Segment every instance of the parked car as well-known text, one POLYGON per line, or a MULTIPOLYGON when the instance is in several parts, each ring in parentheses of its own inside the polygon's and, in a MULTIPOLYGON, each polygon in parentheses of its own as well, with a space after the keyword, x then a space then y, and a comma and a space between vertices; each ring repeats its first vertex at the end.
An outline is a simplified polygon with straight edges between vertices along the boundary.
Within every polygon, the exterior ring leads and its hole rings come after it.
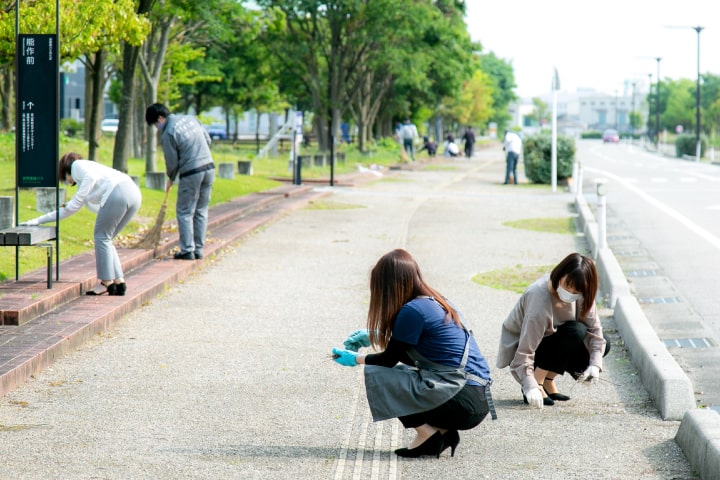
POLYGON ((605 130, 602 136, 603 143, 618 143, 620 138, 618 133, 616 130, 612 129, 608 129, 606 130, 605 130))
POLYGON ((221 124, 214 124, 206 127, 205 128, 212 140, 227 140, 227 132, 225 128, 225 125, 221 124))
POLYGON ((119 119, 113 118, 106 118, 101 123, 101 132, 113 133, 113 134, 117 132, 119 123, 119 119))

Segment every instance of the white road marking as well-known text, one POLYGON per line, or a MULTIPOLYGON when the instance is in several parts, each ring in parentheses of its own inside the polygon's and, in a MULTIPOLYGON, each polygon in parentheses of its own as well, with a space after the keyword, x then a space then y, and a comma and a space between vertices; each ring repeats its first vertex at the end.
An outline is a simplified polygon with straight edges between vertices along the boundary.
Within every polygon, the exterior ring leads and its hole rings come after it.
POLYGON ((584 166, 583 169, 601 174, 618 182, 632 192, 636 194, 660 211, 666 214, 712 245, 712 246, 720 250, 720 239, 702 227, 698 225, 677 211, 649 195, 636 186, 614 174, 603 170, 584 166))

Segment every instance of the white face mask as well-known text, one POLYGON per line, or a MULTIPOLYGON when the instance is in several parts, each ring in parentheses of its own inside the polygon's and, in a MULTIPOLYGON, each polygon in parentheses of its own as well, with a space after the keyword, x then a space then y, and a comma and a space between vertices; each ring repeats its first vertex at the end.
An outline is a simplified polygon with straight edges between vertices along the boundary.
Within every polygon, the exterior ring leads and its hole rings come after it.
POLYGON ((569 292, 561 286, 558 286, 557 293, 561 301, 568 303, 572 303, 580 299, 583 296, 579 293, 574 294, 569 292))

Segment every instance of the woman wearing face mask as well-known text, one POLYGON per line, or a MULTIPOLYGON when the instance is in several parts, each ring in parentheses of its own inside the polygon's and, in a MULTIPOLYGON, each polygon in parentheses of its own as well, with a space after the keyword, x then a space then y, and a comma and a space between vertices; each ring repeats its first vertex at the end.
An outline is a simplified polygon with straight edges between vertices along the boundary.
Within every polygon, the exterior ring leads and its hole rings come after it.
MULTIPOLYGON (((112 240, 126 225, 138 210, 141 204, 141 192, 130 177, 124 173, 93 161, 83 160, 79 154, 71 152, 62 156, 59 162, 58 172, 60 181, 71 186, 78 184, 77 191, 70 201, 59 209, 59 218, 63 219, 77 212, 85 205, 90 210, 97 214, 94 230, 94 236, 97 276, 101 284, 86 292, 87 295, 125 295, 126 286, 120 261, 112 240)), ((44 215, 19 224, 32 226, 56 221, 56 210, 44 215)))
POLYGON ((604 336, 595 305, 595 297, 598 287, 598 275, 593 259, 573 252, 560 262, 550 273, 543 276, 528 287, 503 323, 497 362, 497 368, 509 367, 513 376, 521 385, 524 402, 536 408, 552 405, 557 401, 568 401, 569 397, 558 392, 554 379, 566 372, 580 381, 592 381, 597 379, 602 369, 602 359, 609 351, 609 343, 604 336))

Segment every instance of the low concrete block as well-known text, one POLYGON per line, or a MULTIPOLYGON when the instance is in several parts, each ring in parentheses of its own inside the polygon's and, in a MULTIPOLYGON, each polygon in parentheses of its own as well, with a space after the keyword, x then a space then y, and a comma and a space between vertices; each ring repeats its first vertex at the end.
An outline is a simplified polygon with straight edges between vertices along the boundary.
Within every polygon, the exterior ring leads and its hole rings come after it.
POLYGON ((0 230, 13 227, 14 225, 14 196, 0 196, 0 230))
POLYGON ((713 410, 705 409, 695 409, 689 411, 684 415, 677 433, 675 439, 693 468, 704 479, 715 479, 720 478, 720 415, 713 410))
POLYGON ((619 332, 625 343, 634 364, 638 370, 643 384, 659 410, 663 420, 681 420, 687 411, 694 409, 696 405, 693 388, 691 382, 662 343, 650 324, 636 299, 630 295, 618 297, 614 310, 614 318, 619 332))
POLYGON ((325 166, 325 155, 314 155, 313 158, 313 165, 318 167, 322 167, 325 166))
POLYGON ((234 165, 231 163, 219 163, 218 168, 218 172, 219 178, 228 179, 234 179, 234 165))
POLYGON ((165 190, 166 184, 166 174, 163 172, 146 172, 146 188, 157 190, 165 190))
MULTIPOLYGON (((43 213, 48 213, 57 209, 56 198, 56 187, 40 187, 35 189, 36 195, 36 211, 43 213)), ((63 188, 59 188, 59 200, 60 206, 66 202, 66 190, 63 188)))
MULTIPOLYGON (((238 169, 238 173, 242 175, 253 175, 253 171, 252 162, 250 161, 238 161, 237 164, 238 169)), ((291 167, 289 168, 292 168, 292 163, 291 161, 291 167)))

